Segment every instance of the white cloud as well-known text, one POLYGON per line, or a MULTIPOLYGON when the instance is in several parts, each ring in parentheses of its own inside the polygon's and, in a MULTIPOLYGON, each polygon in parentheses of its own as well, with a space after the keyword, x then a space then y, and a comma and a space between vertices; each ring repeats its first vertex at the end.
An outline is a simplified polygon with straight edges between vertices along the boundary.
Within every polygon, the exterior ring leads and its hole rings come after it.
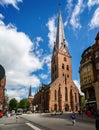
POLYGON ((85 94, 81 92, 80 83, 78 80, 74 80, 74 82, 78 89, 80 94, 82 95, 85 94))
POLYGON ((99 6, 95 11, 93 16, 89 24, 90 29, 96 28, 99 27, 99 6))
MULTIPOLYGON (((34 44, 25 33, 21 32, 18 32, 16 27, 11 24, 7 25, 3 24, 1 25, 0 23, 0 64, 3 65, 6 71, 6 79, 7 77, 6 87, 9 93, 10 90, 9 96, 11 97, 15 97, 20 98, 21 95, 26 93, 22 91, 21 93, 17 91, 20 87, 20 86, 24 86, 28 89, 29 85, 31 84, 32 87, 38 87, 40 84, 40 80, 36 75, 30 74, 40 69, 42 69, 43 65, 43 62, 40 61, 42 60, 38 58, 33 52, 34 48, 33 44, 34 44), (15 93, 14 95, 12 94, 12 90, 14 87, 15 89, 13 92, 15 93)), ((38 41, 43 40, 38 38, 38 41)), ((3 23, 2 19, 1 22, 3 23)))
POLYGON ((68 22, 69 21, 65 21, 64 23, 64 27, 67 26, 68 22))
POLYGON ((4 17, 0 12, 0 25, 4 25, 4 22, 2 21, 4 18, 4 17))
POLYGON ((44 74, 41 74, 39 75, 41 79, 47 79, 48 75, 44 74))
MULTIPOLYGON (((20 89, 10 90, 10 88, 7 92, 9 97, 10 94, 10 99, 15 98, 16 98, 16 100, 20 101, 21 98, 19 97, 23 97, 26 93, 28 93, 27 89, 20 89)), ((27 96, 26 99, 28 96, 27 94, 27 96)))
POLYGON ((43 41, 42 37, 39 36, 35 38, 37 39, 34 40, 35 46, 36 51, 38 49, 41 42, 43 42, 43 41))
POLYGON ((71 16, 70 23, 73 27, 74 29, 79 28, 81 28, 82 27, 80 23, 79 22, 79 15, 82 13, 84 5, 83 4, 83 0, 78 0, 78 2, 74 9, 74 10, 71 16))
POLYGON ((46 55, 43 59, 43 63, 45 63, 47 65, 48 69, 48 73, 52 72, 51 71, 51 56, 53 55, 46 55))
POLYGON ((67 3, 67 8, 70 10, 67 12, 71 11, 73 5, 72 1, 73 3, 73 0, 68 0, 67 3))
POLYGON ((22 0, 0 0, 0 3, 2 6, 7 5, 11 5, 18 10, 19 10, 18 5, 18 3, 24 1, 22 0))
POLYGON ((68 19, 70 17, 72 10, 73 4, 73 0, 68 0, 67 3, 68 15, 68 19))
POLYGON ((38 36, 34 39, 33 44, 34 42, 34 52, 37 58, 38 57, 40 59, 41 63, 43 63, 42 60, 44 58, 43 53, 44 52, 42 48, 41 48, 43 45, 43 41, 44 41, 42 37, 38 36), (43 57, 43 58, 42 59, 42 57, 43 57))
POLYGON ((55 40, 56 41, 55 37, 56 39, 56 28, 55 24, 56 16, 53 16, 53 17, 49 19, 48 23, 45 25, 47 26, 49 31, 48 35, 49 41, 49 46, 52 50, 53 48, 55 40))
POLYGON ((65 22, 64 21, 64 26, 68 26, 66 25, 70 22, 69 21, 72 11, 73 7, 73 0, 67 0, 69 1, 65 1, 67 2, 66 6, 66 10, 65 8, 66 12, 67 16, 68 15, 65 22))
POLYGON ((0 19, 4 19, 4 17, 0 12, 0 19))
POLYGON ((88 0, 88 4, 87 2, 89 8, 97 4, 99 4, 99 0, 88 0))

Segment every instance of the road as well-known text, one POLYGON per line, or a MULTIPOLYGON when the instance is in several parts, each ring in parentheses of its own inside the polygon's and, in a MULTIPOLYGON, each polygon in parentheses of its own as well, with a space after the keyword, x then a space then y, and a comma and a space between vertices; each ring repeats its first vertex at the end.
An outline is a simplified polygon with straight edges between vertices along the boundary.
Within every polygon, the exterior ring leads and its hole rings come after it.
POLYGON ((11 116, 13 117, 6 117, 0 118, 0 130, 41 130, 39 128, 35 126, 31 123, 28 121, 24 119, 19 117, 16 119, 16 116, 11 116))
POLYGON ((95 130, 95 124, 93 120, 85 121, 84 119, 82 120, 78 119, 76 122, 76 125, 74 126, 73 127, 72 122, 70 118, 70 115, 62 114, 64 115, 54 115, 52 116, 48 114, 32 114, 30 115, 22 115, 22 118, 27 119, 27 120, 32 122, 36 125, 42 128, 42 130, 67 130, 65 129, 70 130, 95 130))
POLYGON ((61 115, 56 115, 44 114, 46 113, 41 114, 35 113, 37 114, 23 114, 23 115, 19 117, 17 121, 16 120, 15 116, 13 117, 8 117, 7 119, 7 117, 0 119, 0 130, 67 130, 65 129, 70 130, 95 130, 95 125, 93 121, 87 121, 87 122, 83 120, 78 119, 75 126, 73 126, 71 120, 69 116, 65 114, 61 115))

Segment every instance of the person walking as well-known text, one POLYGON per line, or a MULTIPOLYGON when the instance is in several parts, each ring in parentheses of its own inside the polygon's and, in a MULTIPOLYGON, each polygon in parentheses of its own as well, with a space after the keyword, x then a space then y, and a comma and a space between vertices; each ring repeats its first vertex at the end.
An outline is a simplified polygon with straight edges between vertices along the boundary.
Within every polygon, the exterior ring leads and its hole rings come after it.
POLYGON ((76 120, 76 115, 74 111, 71 116, 72 122, 74 127, 76 120))

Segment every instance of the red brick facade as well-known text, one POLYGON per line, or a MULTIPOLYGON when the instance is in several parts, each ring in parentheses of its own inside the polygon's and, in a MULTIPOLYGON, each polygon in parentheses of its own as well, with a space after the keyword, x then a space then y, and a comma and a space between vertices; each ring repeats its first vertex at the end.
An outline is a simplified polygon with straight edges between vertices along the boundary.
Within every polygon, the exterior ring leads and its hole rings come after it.
POLYGON ((72 70, 71 57, 69 53, 68 49, 66 45, 66 43, 63 26, 61 14, 60 10, 59 12, 58 19, 57 33, 56 38, 56 42, 54 45, 54 46, 51 63, 51 83, 48 85, 42 85, 42 86, 39 91, 35 94, 34 99, 34 104, 38 110, 47 111, 75 111, 79 109, 79 92, 77 88, 72 79, 72 70))
POLYGON ((52 111, 50 110, 63 111, 61 110, 69 111, 78 110, 79 106, 78 107, 79 101, 79 93, 77 88, 74 83, 72 79, 72 72, 71 57, 69 53, 67 48, 66 47, 65 42, 64 42, 60 50, 58 51, 54 50, 55 52, 53 53, 51 65, 52 71, 51 73, 52 77, 52 81, 50 85, 50 95, 49 110, 52 111))

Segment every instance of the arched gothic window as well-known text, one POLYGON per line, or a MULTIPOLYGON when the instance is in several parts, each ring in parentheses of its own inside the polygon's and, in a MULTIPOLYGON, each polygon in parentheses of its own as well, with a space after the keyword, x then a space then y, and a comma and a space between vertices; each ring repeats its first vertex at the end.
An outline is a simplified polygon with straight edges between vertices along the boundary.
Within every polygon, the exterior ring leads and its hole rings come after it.
POLYGON ((62 69, 64 69, 64 64, 62 64, 62 69))
POLYGON ((57 91, 55 89, 54 94, 54 98, 56 102, 57 99, 57 91))
POLYGON ((68 101, 68 96, 67 87, 65 87, 65 101, 68 101))

